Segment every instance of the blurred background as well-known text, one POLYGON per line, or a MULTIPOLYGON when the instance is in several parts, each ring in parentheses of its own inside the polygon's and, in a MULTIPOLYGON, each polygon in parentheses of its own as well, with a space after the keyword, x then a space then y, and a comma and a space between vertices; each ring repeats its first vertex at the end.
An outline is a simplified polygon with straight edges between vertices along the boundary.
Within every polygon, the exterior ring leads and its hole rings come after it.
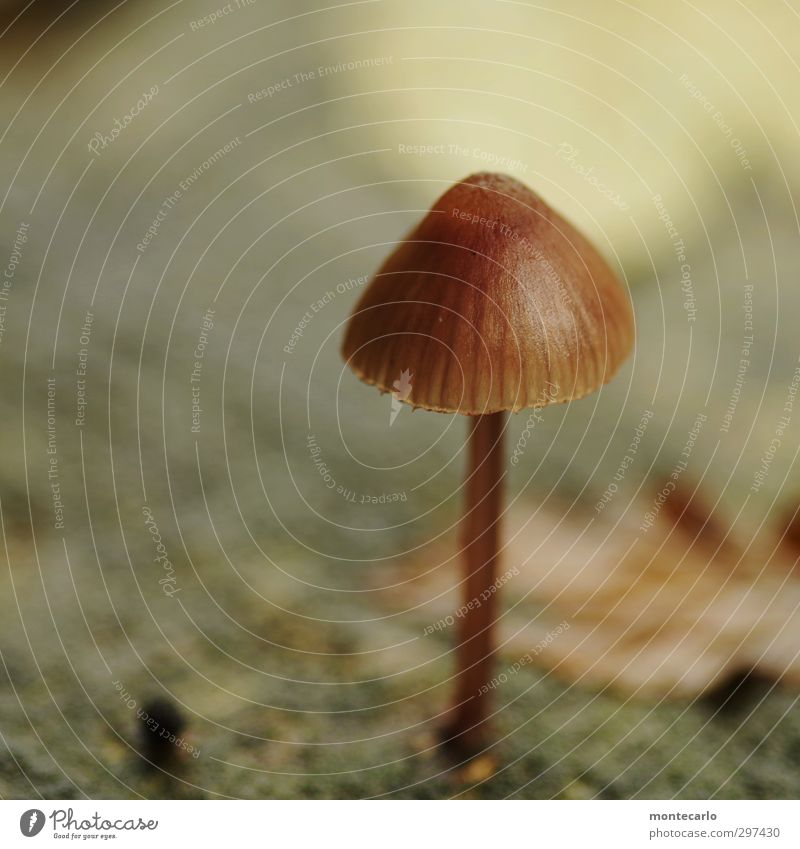
POLYGON ((798 505, 800 342, 798 337, 800 8, 794 0, 695 3, 362 0, 338 4, 205 0, 32 2, 0 4, 0 355, 2 415, 0 621, 0 794, 4 797, 450 797, 619 798, 796 797, 800 788, 798 505), (390 398, 358 382, 338 355, 344 324, 371 273, 449 184, 481 169, 507 172, 529 185, 591 238, 628 286, 638 322, 636 353, 613 382, 581 402, 509 417, 506 449, 525 448, 508 473, 498 683, 493 692, 498 743, 477 766, 447 763, 437 752, 433 732, 451 694, 460 574, 455 556, 465 460, 463 418, 404 409, 390 428, 390 398), (172 735, 159 743, 153 723, 172 735))

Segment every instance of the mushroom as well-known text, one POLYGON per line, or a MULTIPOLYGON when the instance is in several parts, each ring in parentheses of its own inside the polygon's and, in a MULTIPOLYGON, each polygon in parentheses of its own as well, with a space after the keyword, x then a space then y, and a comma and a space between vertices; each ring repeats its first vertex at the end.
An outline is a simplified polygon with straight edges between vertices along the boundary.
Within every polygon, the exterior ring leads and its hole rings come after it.
MULTIPOLYGON (((362 295, 349 320, 341 353, 358 378, 389 393, 400 375, 412 375, 401 400, 415 408, 470 416, 469 444, 463 536, 464 572, 457 664, 456 697, 443 730, 443 741, 460 752, 473 755, 488 742, 489 699, 483 693, 491 676, 498 583, 499 523, 503 509, 505 413, 581 398, 610 380, 631 351, 634 335, 631 306, 622 284, 595 248, 529 188, 509 176, 480 172, 452 186, 384 263, 362 295)), ((512 462, 519 461, 519 444, 512 462)))

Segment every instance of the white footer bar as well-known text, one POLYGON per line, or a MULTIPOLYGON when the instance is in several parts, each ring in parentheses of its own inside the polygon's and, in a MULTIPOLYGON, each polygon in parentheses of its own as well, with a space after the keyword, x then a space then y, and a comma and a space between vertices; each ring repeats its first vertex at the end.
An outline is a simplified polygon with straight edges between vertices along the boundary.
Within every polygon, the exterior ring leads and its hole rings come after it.
POLYGON ((381 849, 446 846, 452 849, 508 845, 530 847, 685 847, 800 847, 800 803, 792 801, 687 801, 237 801, 22 801, 0 801, 0 847, 87 843, 123 846, 174 847, 215 845, 228 849, 251 846, 289 845, 381 849))

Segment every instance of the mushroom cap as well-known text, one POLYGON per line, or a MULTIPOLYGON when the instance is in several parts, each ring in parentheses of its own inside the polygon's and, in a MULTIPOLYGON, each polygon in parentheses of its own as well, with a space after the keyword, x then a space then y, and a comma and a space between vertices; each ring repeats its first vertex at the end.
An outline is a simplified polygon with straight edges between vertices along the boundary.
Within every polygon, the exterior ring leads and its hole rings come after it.
POLYGON ((341 353, 359 378, 417 408, 474 415, 542 406, 583 397, 611 379, 631 350, 634 337, 633 315, 626 290, 597 250, 574 228, 525 185, 505 175, 480 172, 452 186, 386 260, 360 298, 349 321, 341 353))

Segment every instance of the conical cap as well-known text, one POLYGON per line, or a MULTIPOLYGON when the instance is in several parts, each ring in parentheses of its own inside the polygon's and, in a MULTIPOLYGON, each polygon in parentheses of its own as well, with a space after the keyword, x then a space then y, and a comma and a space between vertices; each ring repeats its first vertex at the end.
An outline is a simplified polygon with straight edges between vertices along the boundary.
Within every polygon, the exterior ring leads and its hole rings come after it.
POLYGON ((475 415, 506 410, 513 411, 581 398, 610 380, 631 351, 634 337, 633 317, 626 290, 600 254, 578 231, 521 182, 504 175, 480 173, 452 186, 383 264, 356 305, 346 331, 342 356, 361 379, 419 408, 475 415))

